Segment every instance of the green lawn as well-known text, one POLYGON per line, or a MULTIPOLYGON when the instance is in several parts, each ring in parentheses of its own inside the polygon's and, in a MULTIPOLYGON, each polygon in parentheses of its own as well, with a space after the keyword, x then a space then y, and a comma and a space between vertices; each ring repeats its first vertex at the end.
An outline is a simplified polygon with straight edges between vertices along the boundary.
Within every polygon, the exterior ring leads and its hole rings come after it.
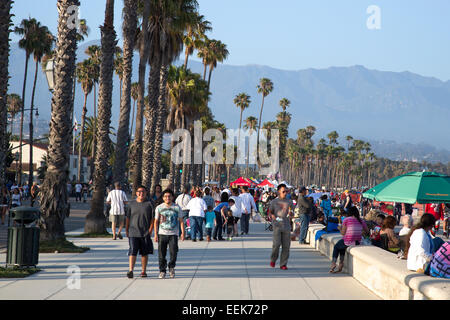
POLYGON ((41 269, 35 268, 30 268, 10 267, 6 268, 4 267, 0 267, 0 278, 24 278, 37 272, 41 271, 41 269))
POLYGON ((55 253, 56 251, 59 253, 82 253, 90 249, 91 248, 85 247, 79 247, 77 246, 73 243, 64 239, 63 240, 53 241, 44 241, 40 242, 39 247, 39 252, 42 253, 55 253))

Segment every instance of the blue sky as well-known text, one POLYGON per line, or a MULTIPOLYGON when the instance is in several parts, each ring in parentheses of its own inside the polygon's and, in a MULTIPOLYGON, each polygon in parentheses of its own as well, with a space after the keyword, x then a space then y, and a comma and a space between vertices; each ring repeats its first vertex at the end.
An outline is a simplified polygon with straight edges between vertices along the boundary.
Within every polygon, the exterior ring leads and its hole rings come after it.
MULTIPOLYGON (((327 68, 331 66, 340 66, 363 65, 368 68, 386 71, 409 71, 426 76, 432 76, 445 81, 450 80, 450 21, 447 16, 450 11, 450 0, 426 0, 310 0, 198 0, 201 13, 212 23, 213 31, 208 36, 220 40, 227 44, 230 54, 227 64, 240 65, 254 64, 265 65, 280 69, 295 70, 310 68, 327 68), (370 15, 365 11, 371 5, 377 5, 381 11, 381 30, 369 30, 365 24, 370 15)), ((16 0, 13 9, 15 16, 12 22, 17 26, 21 20, 30 16, 34 17, 49 27, 52 32, 56 34, 57 19, 56 0, 16 0)), ((92 31, 87 41, 100 39, 99 25, 103 22, 105 0, 81 0, 81 17, 86 19, 92 31)), ((122 0, 116 0, 116 31, 121 38, 121 18, 122 0)), ((11 40, 17 42, 19 38, 13 34, 11 40)))

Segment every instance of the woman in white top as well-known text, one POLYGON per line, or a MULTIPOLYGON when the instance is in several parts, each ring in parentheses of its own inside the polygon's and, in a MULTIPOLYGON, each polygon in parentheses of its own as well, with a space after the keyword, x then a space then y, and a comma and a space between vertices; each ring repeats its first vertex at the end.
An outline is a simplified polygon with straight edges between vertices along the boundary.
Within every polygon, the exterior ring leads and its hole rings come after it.
POLYGON ((406 243, 406 248, 405 253, 407 257, 407 268, 410 270, 419 272, 424 273, 433 255, 433 241, 431 236, 429 233, 433 227, 435 222, 434 216, 430 214, 423 214, 418 224, 412 228, 408 235, 406 243))
POLYGON ((201 190, 196 190, 195 194, 195 198, 192 198, 189 202, 186 208, 189 210, 189 216, 191 228, 191 238, 194 243, 196 240, 196 234, 199 233, 199 241, 203 241, 203 231, 202 226, 205 215, 205 211, 207 210, 207 206, 205 202, 202 198, 202 194, 201 190))
POLYGON ((13 191, 13 193, 11 199, 11 206, 13 207, 17 207, 21 205, 21 196, 17 187, 13 191))

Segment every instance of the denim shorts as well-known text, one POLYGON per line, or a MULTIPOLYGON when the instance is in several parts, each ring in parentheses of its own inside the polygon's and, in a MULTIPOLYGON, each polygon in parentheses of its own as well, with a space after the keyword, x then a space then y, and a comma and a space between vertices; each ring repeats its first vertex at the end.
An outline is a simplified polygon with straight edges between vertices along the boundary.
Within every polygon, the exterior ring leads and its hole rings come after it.
POLYGON ((138 252, 141 256, 146 256, 149 254, 153 254, 153 243, 150 235, 145 236, 147 237, 129 237, 129 246, 130 246, 128 254, 130 256, 137 256, 138 252))

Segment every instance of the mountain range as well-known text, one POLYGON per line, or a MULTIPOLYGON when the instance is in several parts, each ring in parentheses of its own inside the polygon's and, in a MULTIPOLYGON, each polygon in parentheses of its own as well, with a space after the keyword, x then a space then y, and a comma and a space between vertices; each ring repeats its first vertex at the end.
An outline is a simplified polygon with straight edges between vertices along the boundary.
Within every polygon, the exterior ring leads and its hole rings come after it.
MULTIPOLYGON (((292 114, 289 135, 294 139, 298 129, 311 125, 316 127, 315 141, 325 136, 330 132, 336 130, 342 139, 348 135, 371 142, 377 156, 390 158, 394 160, 437 161, 446 162, 450 161, 450 81, 445 82, 433 77, 426 77, 409 72, 395 72, 371 70, 359 65, 347 67, 332 67, 325 69, 310 69, 291 71, 256 65, 236 66, 219 64, 212 74, 210 107, 216 119, 230 128, 239 128, 239 110, 233 103, 233 99, 239 92, 245 92, 251 96, 251 106, 244 111, 243 118, 254 116, 258 118, 262 99, 256 88, 260 78, 270 78, 274 84, 274 91, 266 97, 262 122, 273 121, 281 109, 278 103, 284 96, 290 100, 291 104, 287 111, 292 114)), ((9 92, 21 95, 22 91, 25 57, 24 51, 19 48, 17 43, 12 43, 10 59, 10 81, 9 92)), ((51 97, 44 73, 39 69, 35 105, 39 108, 40 120, 50 119, 51 97)), ((119 113, 119 78, 114 75, 113 109, 111 125, 117 129, 119 113)), ((79 84, 76 89, 75 110, 76 119, 80 124, 83 101, 83 93, 79 84)), ((34 61, 30 59, 27 85, 26 108, 29 108, 34 71, 34 61)), ((85 49, 92 44, 100 45, 100 41, 93 41, 81 45, 78 50, 78 62, 86 58, 85 49)), ((203 65, 194 59, 189 60, 189 68, 195 72, 203 73, 203 65)), ((139 56, 136 52, 134 56, 133 73, 133 81, 137 81, 139 56)), ((88 116, 92 116, 93 93, 88 98, 88 116)), ((183 61, 178 61, 174 64, 180 65, 183 61)), ((27 132, 28 126, 23 130, 27 132)))

